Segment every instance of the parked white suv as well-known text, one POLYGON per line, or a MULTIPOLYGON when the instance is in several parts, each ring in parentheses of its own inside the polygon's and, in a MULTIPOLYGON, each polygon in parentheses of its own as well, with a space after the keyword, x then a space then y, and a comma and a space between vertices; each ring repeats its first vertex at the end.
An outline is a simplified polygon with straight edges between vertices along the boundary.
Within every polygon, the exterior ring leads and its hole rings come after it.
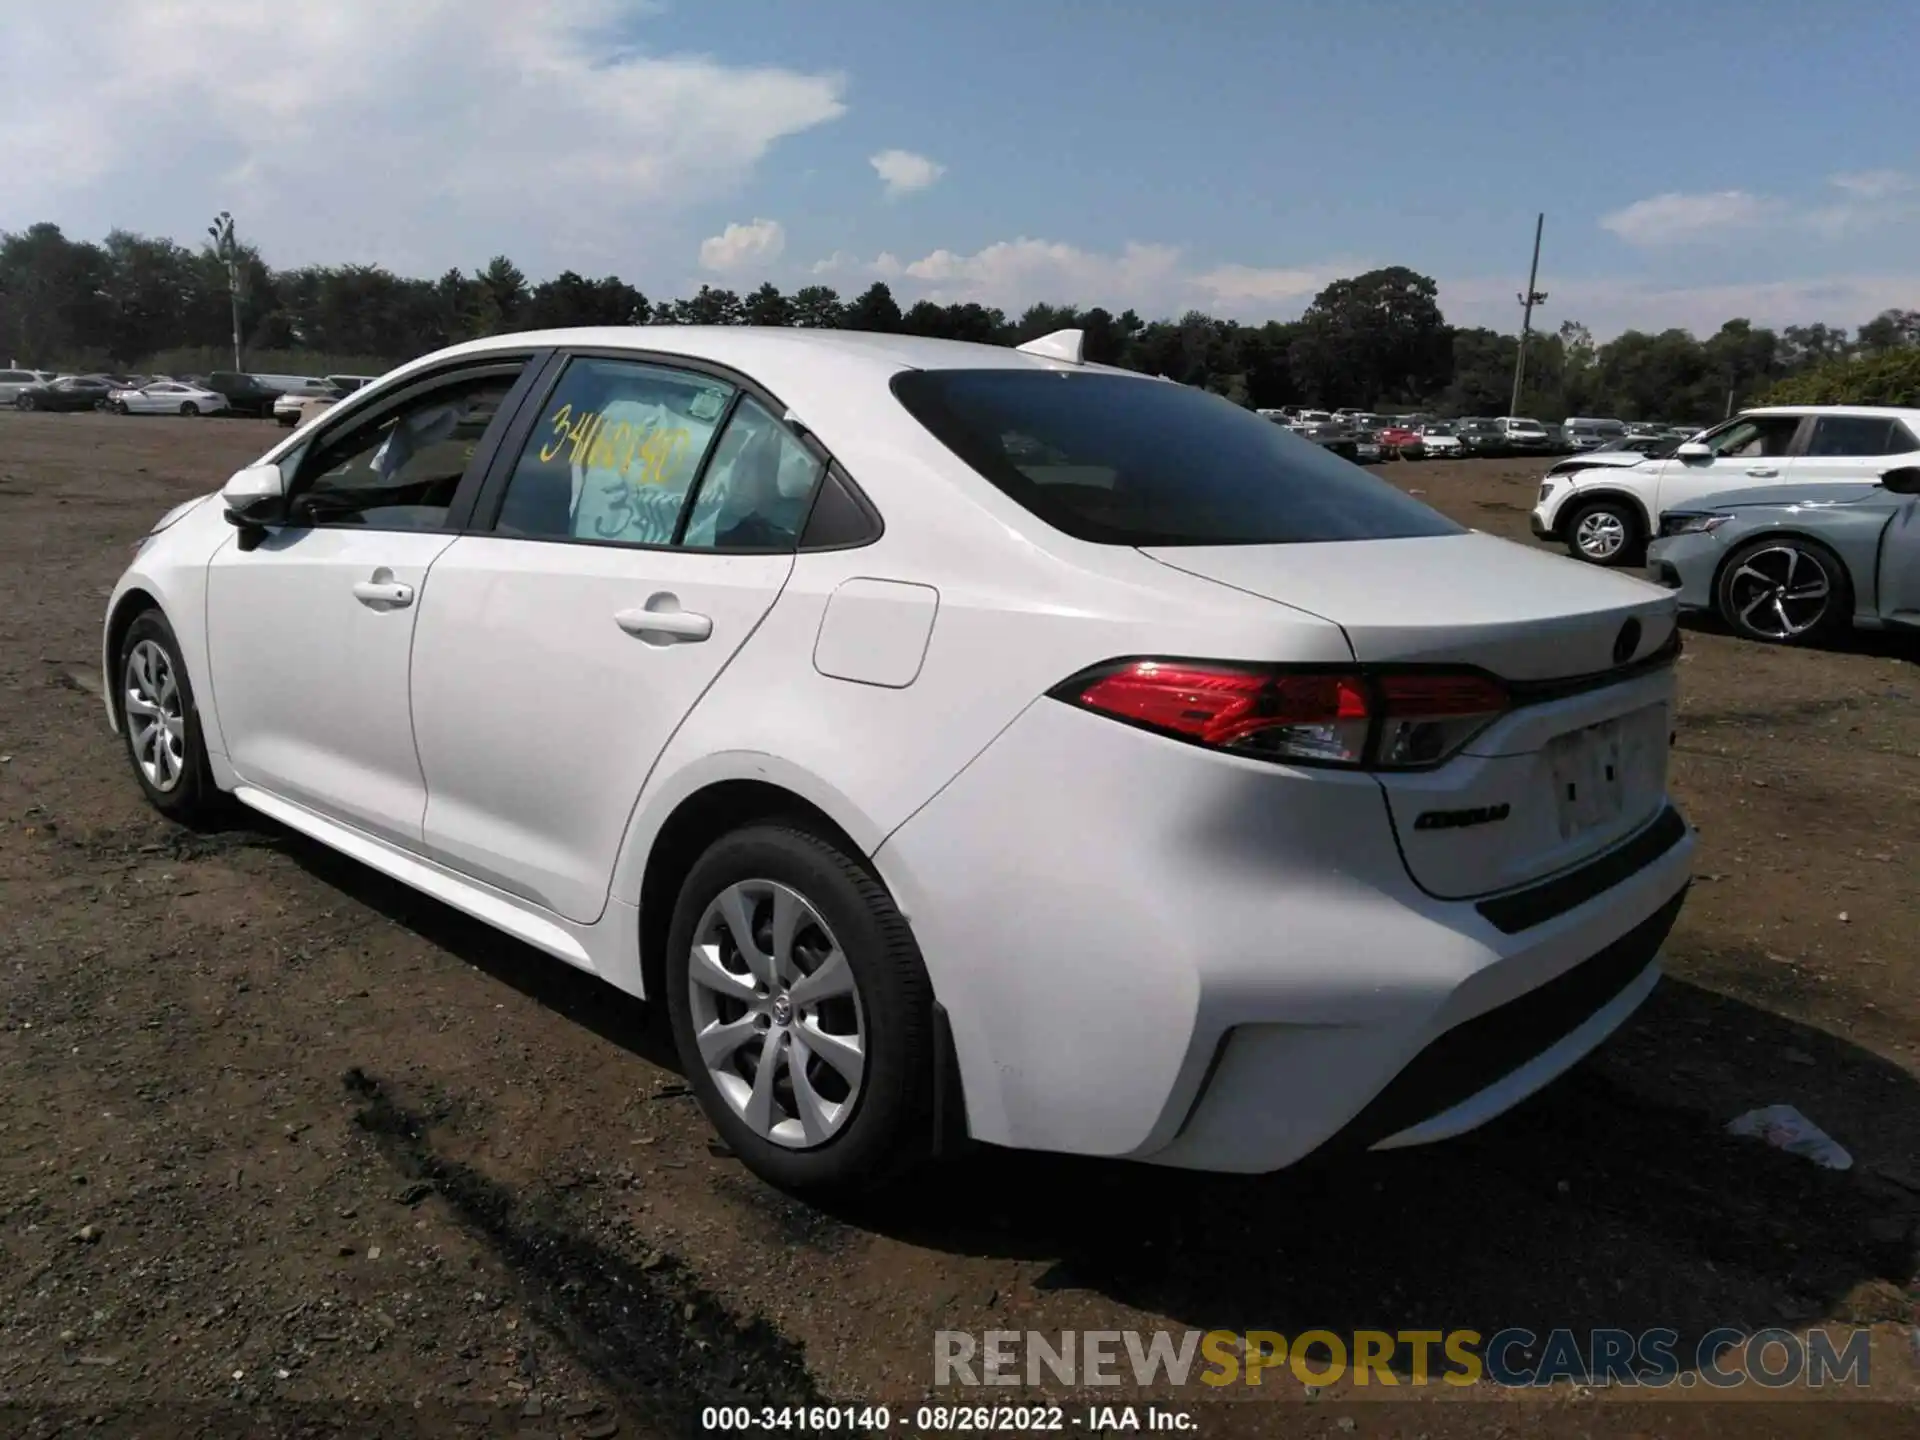
POLYGON ((1920 463, 1920 458, 1891 462, 1887 457, 1920 453, 1920 410, 1873 407, 1765 407, 1746 411, 1680 446, 1670 457, 1627 459, 1629 452, 1593 452, 1560 462, 1543 478, 1530 526, 1537 537, 1564 543, 1575 557, 1608 567, 1636 563, 1646 541, 1658 532, 1661 514, 1716 493, 1782 484, 1836 483, 1873 484, 1891 464, 1920 463))
POLYGON ((2 369, 0 373, 0 405, 12 405, 22 390, 45 383, 55 378, 53 372, 43 372, 19 369, 2 369))

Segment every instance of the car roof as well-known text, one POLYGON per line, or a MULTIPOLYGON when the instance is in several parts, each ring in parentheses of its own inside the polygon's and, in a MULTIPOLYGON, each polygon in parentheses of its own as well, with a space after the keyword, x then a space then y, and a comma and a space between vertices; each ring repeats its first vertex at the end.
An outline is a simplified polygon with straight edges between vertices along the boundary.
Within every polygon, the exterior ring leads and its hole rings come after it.
POLYGON ((837 371, 879 371, 883 379, 903 370, 1000 368, 1105 373, 1145 380, 1156 378, 1117 367, 1057 360, 998 345, 878 332, 791 327, 669 326, 586 327, 510 333, 469 341, 417 359, 386 377, 465 356, 550 347, 647 351, 680 355, 735 367, 784 396, 789 388, 805 388, 805 378, 820 379, 819 368, 824 362, 837 371))
POLYGON ((1784 405, 1743 409, 1739 414, 1749 416, 1781 416, 1826 415, 1848 417, 1920 420, 1920 409, 1908 407, 1837 405, 1784 405))

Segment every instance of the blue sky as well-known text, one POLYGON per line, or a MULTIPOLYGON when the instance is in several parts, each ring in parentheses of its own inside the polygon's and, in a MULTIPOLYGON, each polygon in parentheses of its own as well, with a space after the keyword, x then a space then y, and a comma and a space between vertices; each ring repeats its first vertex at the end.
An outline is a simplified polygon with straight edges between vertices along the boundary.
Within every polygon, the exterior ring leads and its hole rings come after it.
POLYGON ((419 273, 476 266, 503 250, 536 278, 564 267, 621 274, 657 296, 717 285, 832 283, 847 293, 883 277, 898 294, 1019 306, 1041 298, 1170 313, 1192 306, 1251 320, 1295 315, 1322 283, 1372 264, 1403 263, 1439 279, 1450 319, 1513 326, 1535 211, 1546 211, 1545 322, 1580 319, 1604 336, 1628 325, 1710 328, 1734 313, 1770 323, 1858 323, 1888 305, 1920 306, 1920 6, 1693 0, 1550 3, 1360 0, 1335 3, 839 0, 549 0, 541 7, 477 0, 298 7, 146 3, 8 12, 0 53, 0 146, 36 157, 0 180, 0 229, 51 217, 79 235, 118 226, 194 239, 213 210, 230 207, 274 264, 351 259, 419 273))

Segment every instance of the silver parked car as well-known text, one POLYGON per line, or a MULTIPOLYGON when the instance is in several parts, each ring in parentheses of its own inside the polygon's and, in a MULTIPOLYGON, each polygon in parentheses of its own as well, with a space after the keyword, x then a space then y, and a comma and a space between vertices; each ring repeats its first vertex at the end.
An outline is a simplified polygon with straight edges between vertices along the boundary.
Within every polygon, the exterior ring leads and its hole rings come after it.
POLYGON ((1887 470, 1878 484, 1779 486, 1714 494, 1663 516, 1660 536, 1648 547, 1647 566, 1655 580, 1675 590, 1682 609, 1715 611, 1735 633, 1754 640, 1781 644, 1808 643, 1847 627, 1920 631, 1920 465, 1887 470))

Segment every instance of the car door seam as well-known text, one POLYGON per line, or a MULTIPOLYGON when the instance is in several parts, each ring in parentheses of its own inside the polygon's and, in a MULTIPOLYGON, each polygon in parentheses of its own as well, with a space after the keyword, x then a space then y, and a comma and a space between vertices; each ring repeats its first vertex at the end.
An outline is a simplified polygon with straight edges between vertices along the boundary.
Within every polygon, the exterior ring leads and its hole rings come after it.
POLYGON ((597 925, 605 916, 611 903, 615 876, 636 816, 654 775, 679 734, 702 704, 707 696, 765 624, 783 597, 797 564, 797 554, 788 553, 789 565, 772 598, 745 634, 670 728, 663 742, 656 751, 640 781, 623 824, 619 841, 610 857, 605 875, 601 908, 588 923, 597 925))

